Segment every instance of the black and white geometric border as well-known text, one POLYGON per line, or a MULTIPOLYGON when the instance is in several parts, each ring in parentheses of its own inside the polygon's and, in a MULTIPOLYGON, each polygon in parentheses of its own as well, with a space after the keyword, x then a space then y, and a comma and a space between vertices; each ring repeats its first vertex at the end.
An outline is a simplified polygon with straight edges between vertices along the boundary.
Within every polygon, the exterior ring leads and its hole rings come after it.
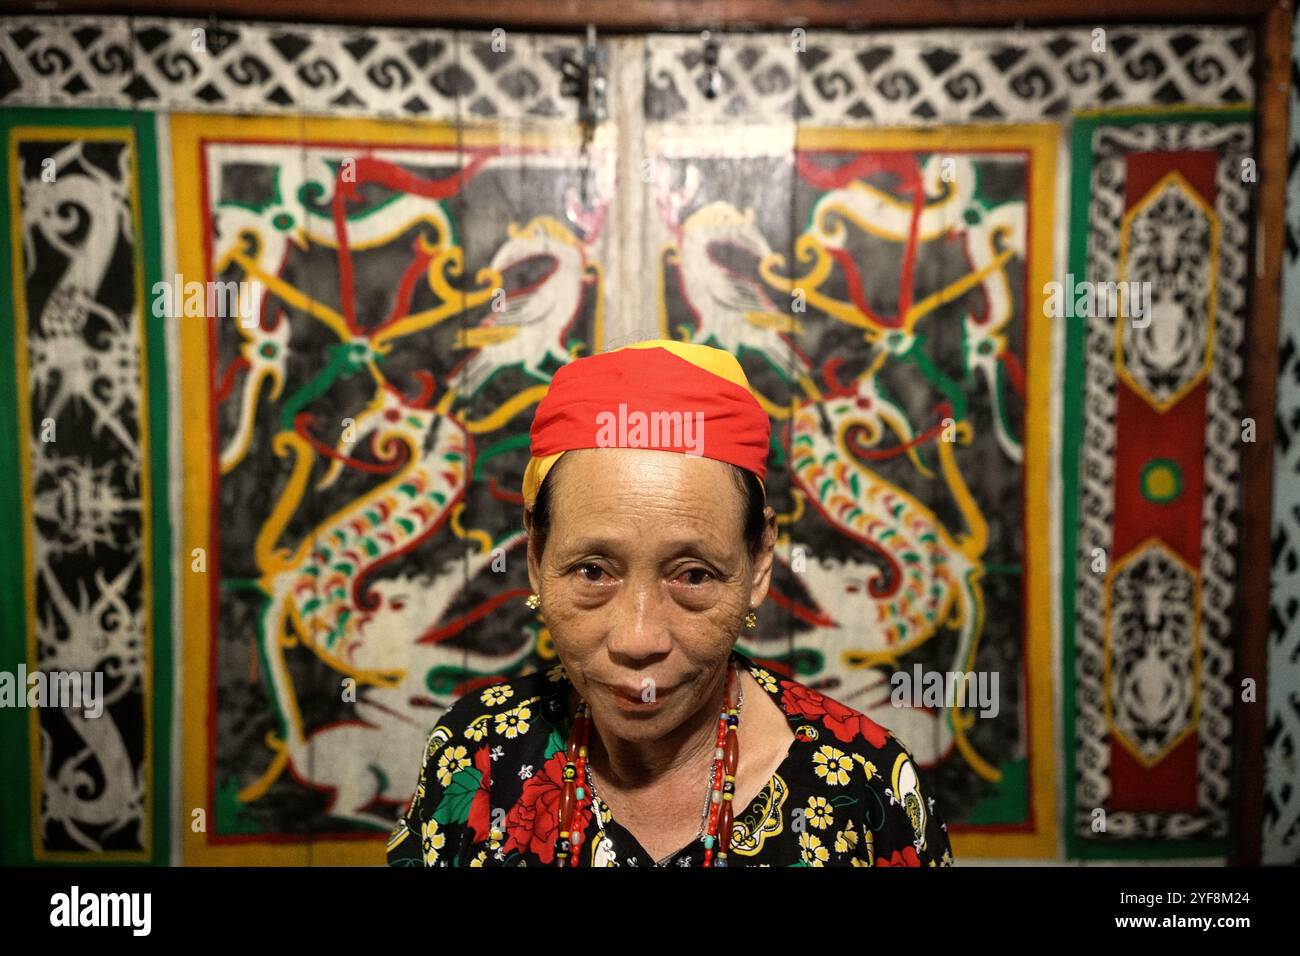
MULTIPOLYGON (((716 34, 717 66, 706 63, 704 39, 696 35, 664 34, 645 37, 645 115, 649 122, 708 123, 795 121, 809 125, 874 126, 1038 122, 1086 109, 1252 102, 1253 35, 1247 27, 1175 27, 1122 25, 1092 28, 948 31, 741 33, 716 34)), ((562 60, 578 56, 581 38, 561 35, 138 18, 72 17, 0 17, 0 103, 11 105, 137 107, 149 110, 423 118, 443 121, 510 120, 574 123, 577 105, 562 93, 562 60)))
POLYGON ((0 103, 11 105, 137 108, 159 111, 422 118, 443 121, 530 119, 573 122, 575 105, 561 94, 562 59, 578 55, 578 39, 510 33, 386 29, 116 17, 0 18, 0 103))
POLYGON ((1297 7, 1292 49, 1290 117, 1282 311, 1279 332, 1279 360, 1272 519, 1271 620, 1268 641, 1268 677, 1262 852, 1263 863, 1294 864, 1300 861, 1300 8, 1297 7))
POLYGON ((1240 103, 1253 101, 1254 36, 1247 28, 1120 26, 1092 28, 854 33, 812 31, 787 34, 715 34, 718 60, 712 70, 705 60, 705 41, 698 36, 654 35, 647 41, 646 116, 648 122, 703 123, 794 121, 805 125, 872 126, 1038 122, 1067 117, 1070 112, 1088 109, 1240 103))

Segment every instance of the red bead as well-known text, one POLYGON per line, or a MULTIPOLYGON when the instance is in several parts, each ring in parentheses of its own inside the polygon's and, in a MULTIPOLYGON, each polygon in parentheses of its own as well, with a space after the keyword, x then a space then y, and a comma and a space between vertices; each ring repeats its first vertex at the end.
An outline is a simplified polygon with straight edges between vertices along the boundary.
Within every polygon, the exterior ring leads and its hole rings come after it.
POLYGON ((732 802, 724 800, 722 803, 722 809, 719 820, 718 833, 719 844, 721 848, 725 848, 729 845, 733 819, 732 810, 732 802))

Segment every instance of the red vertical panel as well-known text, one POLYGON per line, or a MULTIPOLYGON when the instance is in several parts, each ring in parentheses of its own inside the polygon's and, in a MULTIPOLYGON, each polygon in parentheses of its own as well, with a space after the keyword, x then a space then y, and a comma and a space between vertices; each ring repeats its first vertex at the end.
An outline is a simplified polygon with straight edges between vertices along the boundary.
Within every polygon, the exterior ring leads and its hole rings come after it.
MULTIPOLYGON (((1121 376, 1117 384, 1115 490, 1113 557, 1117 563, 1143 542, 1154 537, 1181 558, 1200 580, 1207 388, 1203 380, 1169 408, 1161 412, 1121 376), (1143 469, 1158 459, 1175 464, 1183 482, 1177 497, 1167 502, 1153 501, 1142 492, 1143 469)), ((1197 737, 1193 731, 1150 768, 1142 763, 1113 735, 1110 744, 1111 810, 1194 812, 1197 808, 1197 737)), ((1214 180, 1217 158, 1211 151, 1133 153, 1126 160, 1126 213, 1134 207, 1167 174, 1176 170, 1212 209, 1215 198, 1214 180)))

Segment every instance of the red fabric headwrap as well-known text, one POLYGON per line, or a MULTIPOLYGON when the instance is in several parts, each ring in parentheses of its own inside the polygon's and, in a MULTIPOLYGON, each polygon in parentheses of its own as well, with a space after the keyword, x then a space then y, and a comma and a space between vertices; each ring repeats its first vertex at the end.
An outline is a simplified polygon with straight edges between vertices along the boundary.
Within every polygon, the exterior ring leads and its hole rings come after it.
POLYGON ((555 371, 549 390, 538 406, 530 431, 530 451, 534 460, 569 450, 612 446, 650 448, 694 454, 726 462, 753 472, 762 482, 765 477, 771 427, 770 419, 744 384, 747 380, 736 359, 726 351, 702 345, 672 342, 666 347, 644 343, 575 360, 555 371), (662 413, 679 413, 683 428, 668 427, 669 419, 662 413), (669 349, 689 355, 689 359, 669 349))

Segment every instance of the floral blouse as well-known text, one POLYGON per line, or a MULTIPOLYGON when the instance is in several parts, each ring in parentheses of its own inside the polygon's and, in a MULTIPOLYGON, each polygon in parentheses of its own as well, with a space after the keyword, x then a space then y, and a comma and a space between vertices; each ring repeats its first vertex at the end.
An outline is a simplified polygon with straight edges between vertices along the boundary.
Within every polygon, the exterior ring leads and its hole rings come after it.
MULTIPOLYGON (((898 738, 865 716, 805 686, 761 668, 737 651, 733 654, 786 714, 795 736, 783 761, 749 807, 735 811, 728 866, 948 866, 953 860, 946 828, 933 798, 924 794, 917 766, 898 738)), ((388 839, 387 860, 392 866, 552 866, 569 726, 568 695, 571 686, 562 664, 460 697, 447 709, 429 736, 414 797, 388 839)), ((701 836, 657 864, 596 795, 599 821, 589 805, 583 812, 579 866, 702 866, 705 846, 701 836)))

